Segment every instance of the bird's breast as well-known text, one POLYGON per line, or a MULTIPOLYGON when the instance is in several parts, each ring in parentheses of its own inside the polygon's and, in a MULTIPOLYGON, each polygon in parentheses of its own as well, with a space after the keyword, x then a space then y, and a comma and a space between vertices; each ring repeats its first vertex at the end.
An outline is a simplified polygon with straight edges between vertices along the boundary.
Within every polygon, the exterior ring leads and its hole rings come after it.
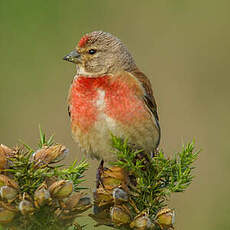
POLYGON ((108 125, 114 126, 114 122, 117 122, 128 125, 146 118, 146 110, 141 99, 135 94, 138 89, 138 85, 132 84, 124 80, 120 77, 114 78, 110 76, 95 77, 97 78, 89 77, 79 76, 74 79, 71 87, 69 100, 72 125, 79 127, 83 132, 87 132, 97 124, 104 121, 108 123, 108 125))

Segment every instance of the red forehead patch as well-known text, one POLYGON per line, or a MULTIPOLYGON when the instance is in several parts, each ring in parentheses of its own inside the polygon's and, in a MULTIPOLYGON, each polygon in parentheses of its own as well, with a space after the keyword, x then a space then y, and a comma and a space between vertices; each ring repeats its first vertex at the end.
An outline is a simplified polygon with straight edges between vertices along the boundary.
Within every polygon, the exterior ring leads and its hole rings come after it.
POLYGON ((83 47, 86 43, 88 40, 89 39, 87 35, 83 36, 80 40, 78 44, 79 47, 83 47))

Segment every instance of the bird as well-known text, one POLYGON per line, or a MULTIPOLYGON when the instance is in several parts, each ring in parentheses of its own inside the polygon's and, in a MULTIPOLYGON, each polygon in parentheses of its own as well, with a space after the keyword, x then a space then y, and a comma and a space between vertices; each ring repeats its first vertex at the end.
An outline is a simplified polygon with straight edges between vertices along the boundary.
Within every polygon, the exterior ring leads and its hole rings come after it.
POLYGON ((85 153, 96 159, 101 160, 101 165, 102 163, 116 160, 116 155, 113 149, 111 135, 128 140, 128 144, 133 148, 141 150, 148 153, 155 153, 160 141, 161 133, 156 102, 154 98, 151 83, 144 73, 140 71, 135 62, 133 57, 123 42, 115 36, 107 32, 99 31, 93 31, 82 36, 75 49, 68 54, 63 59, 76 65, 76 73, 72 81, 69 92, 68 101, 68 110, 71 122, 72 135, 74 139, 85 153))

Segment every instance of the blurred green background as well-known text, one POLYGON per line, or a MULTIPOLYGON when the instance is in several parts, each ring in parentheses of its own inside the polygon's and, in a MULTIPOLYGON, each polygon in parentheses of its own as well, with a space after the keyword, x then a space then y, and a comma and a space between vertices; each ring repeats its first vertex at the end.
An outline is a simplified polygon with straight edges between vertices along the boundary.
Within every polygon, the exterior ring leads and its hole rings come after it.
MULTIPOLYGON (((70 83, 74 74, 74 66, 62 60, 63 56, 76 46, 78 41, 84 33, 99 29, 115 34, 126 44, 133 55, 140 69, 150 77, 158 105, 162 134, 161 147, 169 154, 179 150, 183 144, 195 138, 197 147, 203 149, 194 172, 196 176, 192 184, 185 193, 171 196, 171 207, 176 208, 176 229, 187 230, 200 229, 205 230, 230 229, 230 210, 229 199, 230 185, 228 176, 230 172, 229 135, 230 95, 229 89, 230 81, 230 17, 229 13, 230 5, 229 1, 195 0, 191 1, 167 0, 156 1, 120 0, 113 1, 109 0, 92 1, 86 0, 46 0, 32 1, 18 0, 12 1, 0 0, 0 137, 0 142, 12 146, 20 139, 31 145, 35 146, 38 140, 38 123, 42 126, 45 132, 49 134, 55 134, 56 141, 69 147, 71 151, 68 161, 76 158, 81 159, 82 155, 77 146, 72 140, 67 112, 66 100, 70 83)), ((87 176, 88 183, 93 191, 97 161, 91 161, 91 166, 87 176)), ((87 229, 93 229, 93 223, 89 222, 87 229)))

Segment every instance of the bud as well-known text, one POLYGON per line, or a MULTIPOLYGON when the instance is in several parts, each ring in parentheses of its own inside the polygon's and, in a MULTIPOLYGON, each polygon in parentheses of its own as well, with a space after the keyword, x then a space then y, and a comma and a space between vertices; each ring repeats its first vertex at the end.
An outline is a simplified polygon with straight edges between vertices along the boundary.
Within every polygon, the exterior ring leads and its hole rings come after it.
POLYGON ((23 215, 32 215, 34 211, 34 208, 32 202, 31 202, 27 200, 22 200, 19 204, 19 209, 23 215))
POLYGON ((42 206, 50 202, 51 200, 50 192, 43 186, 41 187, 40 187, 35 191, 34 196, 34 201, 35 205, 37 208, 42 206))
POLYGON ((82 194, 80 193, 75 193, 73 194, 66 200, 64 204, 66 206, 63 208, 70 210, 74 210, 76 208, 79 201, 82 196, 82 194))
POLYGON ((110 213, 111 219, 114 224, 118 226, 119 226, 130 223, 131 221, 130 215, 124 210, 122 206, 117 206, 119 205, 112 207, 111 206, 110 213))
POLYGON ((119 181, 127 182, 128 179, 127 174, 124 169, 116 166, 114 166, 108 169, 109 170, 104 170, 103 174, 102 176, 106 177, 110 177, 115 178, 121 180, 119 181))
POLYGON ((0 223, 2 224, 6 224, 11 222, 15 216, 16 214, 16 212, 6 209, 2 207, 0 207, 0 223))
POLYGON ((3 200, 12 201, 17 197, 18 191, 18 190, 12 187, 8 186, 4 185, 6 186, 2 186, 0 189, 0 195, 3 200))
POLYGON ((95 204, 96 202, 99 207, 102 206, 109 204, 112 204, 113 202, 112 190, 108 190, 103 188, 99 188, 93 193, 94 197, 95 204))
POLYGON ((136 229, 136 230, 140 230, 153 229, 154 225, 151 221, 147 214, 146 213, 142 213, 140 214, 134 218, 135 219, 131 222, 130 227, 136 229))
POLYGON ((58 199, 62 199, 67 197, 72 193, 73 189, 73 185, 72 181, 70 181, 60 180, 55 182, 49 187, 49 191, 51 195, 52 196, 58 199))
POLYGON ((2 144, 0 144, 0 156, 4 156, 5 158, 10 157, 12 157, 14 155, 15 151, 15 148, 14 150, 2 144))
POLYGON ((5 145, 1 144, 0 144, 0 154, 8 155, 9 154, 15 152, 10 148, 5 145))
POLYGON ((58 144, 48 147, 50 146, 45 146, 35 152, 32 157, 32 160, 36 162, 37 165, 42 164, 40 165, 45 164, 54 163, 59 161, 63 159, 66 155, 68 151, 65 146, 58 144))
POLYGON ((155 221, 162 229, 164 228, 169 229, 174 226, 175 220, 175 211, 171 209, 167 208, 164 208, 162 209, 156 214, 155 221))
POLYGON ((18 189, 18 185, 15 181, 4 175, 0 174, 0 187, 4 186, 6 186, 4 185, 9 186, 13 188, 18 189))
POLYGON ((113 196, 114 200, 116 203, 119 202, 127 202, 128 200, 128 196, 127 191, 126 193, 123 189, 119 188, 115 188, 113 191, 113 196))
POLYGON ((119 179, 114 178, 110 177, 104 177, 100 180, 102 180, 102 184, 104 185, 105 189, 112 189, 121 185, 122 185, 123 182, 119 179))
POLYGON ((78 214, 83 212, 90 208, 92 205, 91 206, 91 201, 89 197, 81 197, 84 195, 81 193, 75 193, 69 197, 62 206, 62 208, 78 214))
POLYGON ((6 146, 2 144, 0 146, 0 170, 2 170, 6 168, 7 168, 7 153, 10 153, 11 151, 11 149, 6 146))

